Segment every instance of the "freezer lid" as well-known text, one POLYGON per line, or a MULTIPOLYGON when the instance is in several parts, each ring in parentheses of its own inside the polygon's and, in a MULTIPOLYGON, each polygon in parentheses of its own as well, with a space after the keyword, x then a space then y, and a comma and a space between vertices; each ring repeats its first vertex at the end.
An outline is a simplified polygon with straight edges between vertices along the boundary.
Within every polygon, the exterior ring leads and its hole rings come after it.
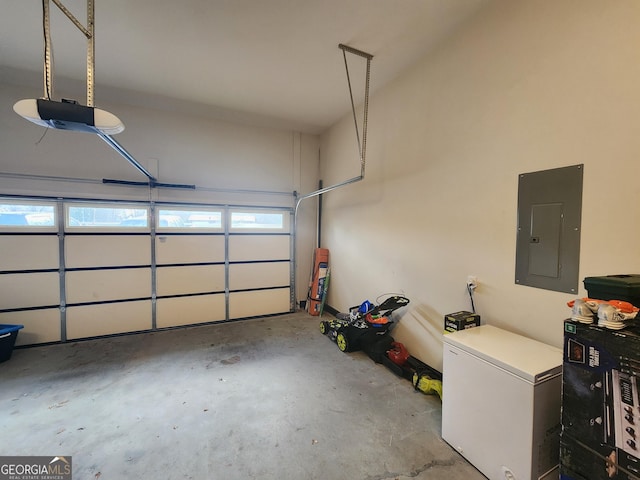
POLYGON ((449 344, 502 368, 531 383, 537 383, 556 376, 562 372, 562 350, 535 340, 489 325, 476 327, 443 335, 445 346, 449 344))

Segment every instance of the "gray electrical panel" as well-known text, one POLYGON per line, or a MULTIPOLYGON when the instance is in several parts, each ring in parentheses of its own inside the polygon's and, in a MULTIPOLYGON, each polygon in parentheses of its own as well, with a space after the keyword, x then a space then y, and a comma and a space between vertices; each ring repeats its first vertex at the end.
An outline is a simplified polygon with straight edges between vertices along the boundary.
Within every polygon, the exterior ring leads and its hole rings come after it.
POLYGON ((578 293, 578 284, 583 175, 584 165, 573 166, 523 174, 519 175, 518 204, 518 215, 515 280, 517 284, 569 293, 578 293))

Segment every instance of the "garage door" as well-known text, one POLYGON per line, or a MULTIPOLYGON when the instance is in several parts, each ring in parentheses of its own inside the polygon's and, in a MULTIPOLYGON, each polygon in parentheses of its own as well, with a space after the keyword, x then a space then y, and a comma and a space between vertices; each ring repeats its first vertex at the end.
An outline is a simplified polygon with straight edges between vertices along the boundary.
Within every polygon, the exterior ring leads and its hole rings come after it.
POLYGON ((293 307, 291 208, 110 202, 85 202, 73 200, 13 199, 0 200, 0 247, 3 259, 0 275, 0 323, 19 323, 25 326, 18 337, 18 344, 37 344, 222 321, 236 320, 291 312, 293 307))

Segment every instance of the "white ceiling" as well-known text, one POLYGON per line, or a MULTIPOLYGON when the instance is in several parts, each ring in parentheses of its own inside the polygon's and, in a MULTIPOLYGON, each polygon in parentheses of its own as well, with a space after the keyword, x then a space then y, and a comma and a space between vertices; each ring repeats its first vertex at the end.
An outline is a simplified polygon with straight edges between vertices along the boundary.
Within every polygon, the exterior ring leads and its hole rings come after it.
MULTIPOLYGON (((111 102, 145 105, 239 120, 248 119, 310 133, 319 133, 350 110, 343 55, 337 44, 342 43, 374 55, 371 65, 371 92, 389 81, 435 46, 490 0, 103 0, 95 0, 95 105, 111 102)), ((42 78, 43 52, 42 7, 40 0, 0 0, 0 81, 34 86, 34 97, 43 96, 42 78)), ((80 32, 51 2, 51 34, 54 51, 54 99, 61 98, 56 92, 72 93, 80 103, 85 103, 86 41, 80 32)), ((363 97, 365 62, 364 58, 347 54, 356 102, 363 97)), ((86 0, 62 0, 63 4, 86 26, 86 0)))

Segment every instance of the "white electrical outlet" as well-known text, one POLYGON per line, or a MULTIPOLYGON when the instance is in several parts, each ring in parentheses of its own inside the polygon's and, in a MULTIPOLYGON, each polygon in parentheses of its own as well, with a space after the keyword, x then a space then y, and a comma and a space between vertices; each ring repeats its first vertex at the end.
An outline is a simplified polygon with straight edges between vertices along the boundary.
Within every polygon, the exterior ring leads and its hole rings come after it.
POLYGON ((478 282, 477 277, 473 275, 468 275, 467 280, 467 285, 468 287, 473 289, 477 288, 478 282))

